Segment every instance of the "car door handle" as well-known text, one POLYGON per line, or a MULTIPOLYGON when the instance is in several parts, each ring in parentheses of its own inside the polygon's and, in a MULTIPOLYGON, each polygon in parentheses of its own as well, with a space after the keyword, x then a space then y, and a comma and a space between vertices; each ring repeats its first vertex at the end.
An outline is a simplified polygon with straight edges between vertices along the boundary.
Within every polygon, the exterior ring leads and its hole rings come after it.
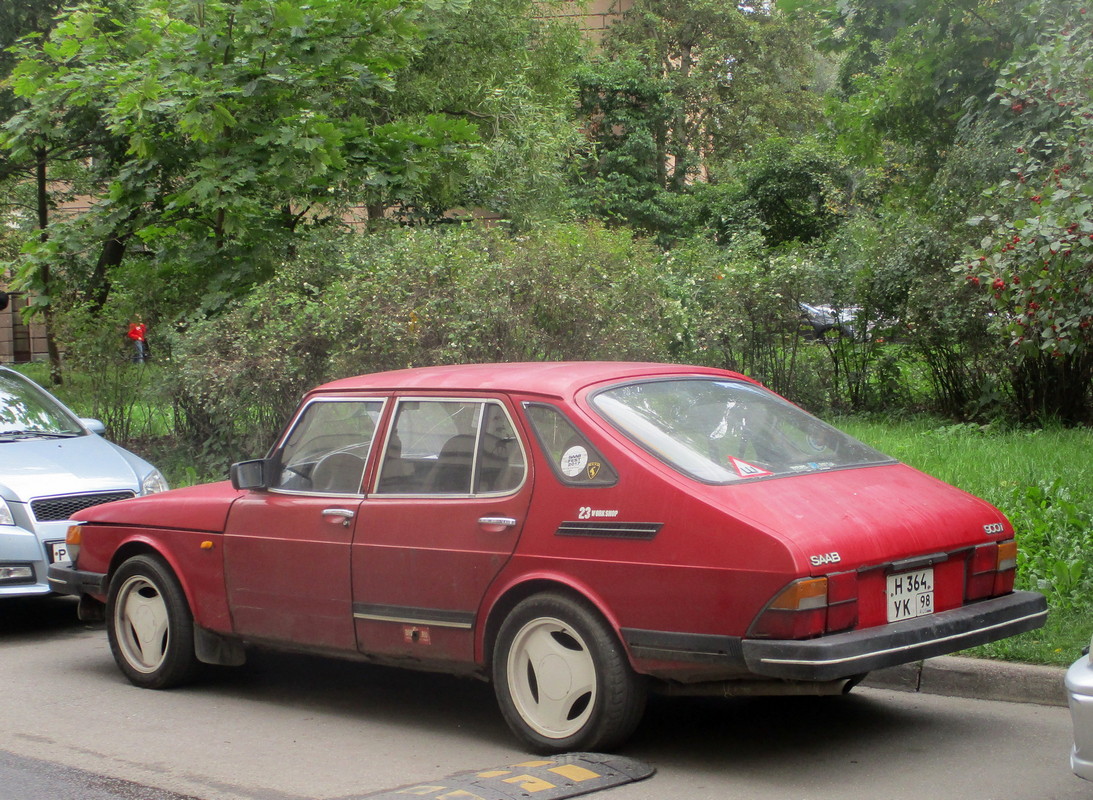
POLYGON ((351 510, 336 508, 327 508, 329 509, 324 509, 322 513, 324 517, 332 517, 341 518, 343 526, 348 527, 356 514, 351 510))
POLYGON ((496 526, 509 528, 517 526, 517 519, 510 517, 495 517, 487 516, 478 519, 479 524, 485 526, 496 526))

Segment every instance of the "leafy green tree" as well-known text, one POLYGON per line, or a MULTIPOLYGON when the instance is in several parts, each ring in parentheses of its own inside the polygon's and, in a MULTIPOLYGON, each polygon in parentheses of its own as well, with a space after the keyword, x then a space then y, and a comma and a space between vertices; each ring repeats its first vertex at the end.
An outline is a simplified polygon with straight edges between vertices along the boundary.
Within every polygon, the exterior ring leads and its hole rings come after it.
POLYGON ((577 175, 578 192, 588 205, 586 212, 616 224, 631 224, 648 232, 671 228, 671 213, 663 197, 667 182, 664 140, 673 115, 666 83, 662 77, 651 73, 642 63, 632 58, 599 59, 584 68, 579 75, 582 108, 588 119, 586 126, 592 147, 583 160, 577 175))
MULTIPOLYGON (((18 248, 12 229, 24 221, 24 228, 35 224, 41 229, 48 225, 49 199, 46 189, 44 165, 50 153, 43 148, 38 148, 21 159, 14 158, 0 149, 0 214, 7 222, 0 231, 0 260, 18 248)), ((22 106, 6 81, 17 59, 11 48, 20 37, 44 33, 51 27, 54 15, 61 4, 60 0, 11 0, 0 6, 0 120, 6 119, 22 106)), ((47 344, 55 364, 59 358, 56 344, 51 334, 53 325, 47 325, 47 344)), ((5 270, 0 270, 0 278, 6 279, 5 270)))
POLYGON ((564 213, 568 205, 563 176, 569 158, 582 139, 574 114, 574 73, 583 61, 587 45, 576 26, 549 17, 551 2, 524 0, 478 0, 426 9, 418 24, 425 33, 420 47, 397 76, 395 90, 370 107, 371 118, 378 124, 399 120, 422 120, 431 114, 452 117, 472 125, 479 141, 467 159, 447 162, 437 168, 418 170, 398 181, 368 185, 365 200, 374 209, 394 210, 407 219, 436 220, 455 207, 481 207, 519 227, 564 213))
POLYGON ((824 23, 816 40, 820 49, 840 54, 837 98, 827 109, 847 151, 875 164, 902 160, 899 180, 913 179, 921 192, 941 166, 969 111, 986 105, 1001 66, 1028 33, 1024 20, 1030 0, 789 0, 780 0, 779 7, 824 23))
MULTIPOLYGON (((1083 358, 1056 347, 1055 333, 1082 324, 1078 308, 1065 322, 1048 318, 1023 340, 1015 325, 1028 307, 1012 288, 1000 291, 995 285, 1019 255, 1030 269, 1042 269, 1027 238, 1015 229, 1054 224, 1049 221, 1028 222, 1043 205, 1031 201, 1037 195, 1062 203, 1055 197, 1077 164, 1050 163, 1062 157, 1057 143, 1075 138, 1058 103, 1042 97, 1034 107, 1013 92, 1058 91, 1061 70, 1077 82, 1088 79, 1088 51, 1061 58, 1063 32, 1086 19, 1078 4, 1065 0, 780 0, 779 5, 803 21, 821 21, 819 46, 841 56, 840 77, 827 111, 839 148, 866 179, 867 195, 855 190, 854 225, 838 237, 833 252, 854 274, 864 307, 874 295, 893 317, 907 322, 907 340, 927 360, 939 409, 952 413, 975 414, 977 409, 998 409, 1003 400, 1024 419, 1061 418, 1072 421, 1084 416, 1090 386, 1083 358), (981 294, 953 289, 948 269, 959 259, 968 283, 988 287, 981 294), (1063 169, 1061 187, 1030 189, 1034 175, 1055 178, 1055 168, 1063 169), (964 256, 992 228, 970 265, 964 256), (887 284, 880 294, 868 287, 887 284)), ((1070 207, 1063 231, 1083 216, 1070 207)), ((1030 275, 1015 275, 1026 286, 1030 275)))
POLYGON ((811 89, 816 66, 806 43, 776 9, 757 10, 716 0, 638 0, 604 36, 601 52, 581 74, 581 102, 591 146, 580 177, 591 210, 611 220, 632 222, 650 230, 669 230, 674 224, 672 204, 662 193, 681 194, 708 176, 709 161, 737 158, 771 135, 798 135, 811 131, 818 118, 818 97, 811 89))
POLYGON ((791 242, 808 243, 830 235, 851 210, 851 177, 844 158, 814 138, 794 142, 777 136, 753 147, 750 157, 732 162, 712 172, 711 184, 693 188, 705 227, 714 232, 718 241, 728 242, 737 232, 751 230, 760 232, 768 246, 777 247, 791 242))
POLYGON ((1023 413, 1031 418, 1057 417, 1072 423, 1088 420, 1093 364, 1093 14, 1089 9, 1049 2, 1034 6, 1030 21, 1041 34, 1033 45, 1012 57, 1003 70, 993 99, 1002 122, 1024 134, 1014 151, 1011 174, 992 189, 988 199, 992 213, 970 220, 987 231, 973 262, 958 268, 966 273, 966 281, 987 291, 994 307, 993 328, 1007 340, 1017 359, 1016 388, 1023 413))
MULTIPOLYGON (((60 0, 7 0, 0 8, 0 81, 9 75, 16 61, 15 54, 9 49, 23 36, 45 33, 51 27, 53 16, 61 6, 60 0)), ((0 83, 0 119, 6 119, 16 109, 16 101, 10 87, 0 83)))
POLYGON ((442 170, 446 160, 464 158, 462 147, 476 136, 467 122, 438 114, 411 121, 373 122, 368 111, 394 89, 394 78, 420 44, 416 20, 424 4, 381 0, 313 0, 305 5, 246 0, 136 0, 114 9, 86 2, 66 11, 48 37, 23 42, 10 83, 26 106, 5 123, 3 144, 17 160, 58 143, 84 148, 96 199, 88 213, 51 222, 48 231, 27 243, 18 276, 23 286, 37 290, 47 304, 58 276, 101 306, 108 294, 113 273, 131 249, 140 251, 149 286, 167 286, 182 300, 203 296, 212 305, 262 277, 264 266, 284 254, 298 228, 339 213, 366 185, 399 180, 423 166, 442 170))

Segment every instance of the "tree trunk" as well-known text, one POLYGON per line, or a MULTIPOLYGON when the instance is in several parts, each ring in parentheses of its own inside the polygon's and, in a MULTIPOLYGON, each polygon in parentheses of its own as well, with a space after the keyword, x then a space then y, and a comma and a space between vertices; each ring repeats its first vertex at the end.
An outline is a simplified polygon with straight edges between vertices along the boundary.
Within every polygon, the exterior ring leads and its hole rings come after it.
POLYGON ((100 312, 108 300, 111 288, 110 273, 111 268, 119 266, 124 258, 130 233, 121 233, 115 232, 103 245, 92 278, 89 293, 93 309, 96 313, 100 312))
POLYGON ((371 203, 365 206, 368 220, 368 227, 370 230, 378 227, 379 222, 383 220, 387 206, 383 203, 371 203))
MULTIPOLYGON (((52 280, 49 264, 41 266, 41 285, 47 293, 48 302, 44 307, 43 316, 46 334, 46 343, 50 366, 50 377, 52 385, 59 385, 63 383, 60 354, 54 334, 54 326, 52 306, 52 280)), ((37 218, 40 241, 45 242, 48 238, 49 208, 49 200, 47 182, 47 150, 39 147, 36 151, 36 162, 35 166, 37 190, 37 218)))

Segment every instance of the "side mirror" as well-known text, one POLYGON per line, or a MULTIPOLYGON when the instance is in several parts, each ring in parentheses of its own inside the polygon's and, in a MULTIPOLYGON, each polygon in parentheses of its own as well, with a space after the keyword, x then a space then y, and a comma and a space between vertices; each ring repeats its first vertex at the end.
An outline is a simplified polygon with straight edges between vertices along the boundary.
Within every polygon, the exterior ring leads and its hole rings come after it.
POLYGON ((255 459, 234 463, 230 469, 230 478, 232 486, 237 490, 258 489, 264 489, 269 487, 268 474, 270 461, 266 459, 255 459))
POLYGON ((104 423, 97 419, 91 418, 80 418, 81 424, 91 432, 98 435, 104 435, 106 431, 104 423))

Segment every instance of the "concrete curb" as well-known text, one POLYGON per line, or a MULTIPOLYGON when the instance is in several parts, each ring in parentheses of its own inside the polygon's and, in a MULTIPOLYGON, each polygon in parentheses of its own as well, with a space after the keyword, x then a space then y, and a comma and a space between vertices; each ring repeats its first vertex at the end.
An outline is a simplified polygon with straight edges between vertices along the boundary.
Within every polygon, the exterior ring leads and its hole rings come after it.
POLYGON ((944 656, 876 671, 869 674, 862 684, 874 688, 954 696, 978 699, 1028 703, 1051 706, 1068 706, 1067 695, 1064 683, 1066 668, 1031 665, 954 656, 944 656))

